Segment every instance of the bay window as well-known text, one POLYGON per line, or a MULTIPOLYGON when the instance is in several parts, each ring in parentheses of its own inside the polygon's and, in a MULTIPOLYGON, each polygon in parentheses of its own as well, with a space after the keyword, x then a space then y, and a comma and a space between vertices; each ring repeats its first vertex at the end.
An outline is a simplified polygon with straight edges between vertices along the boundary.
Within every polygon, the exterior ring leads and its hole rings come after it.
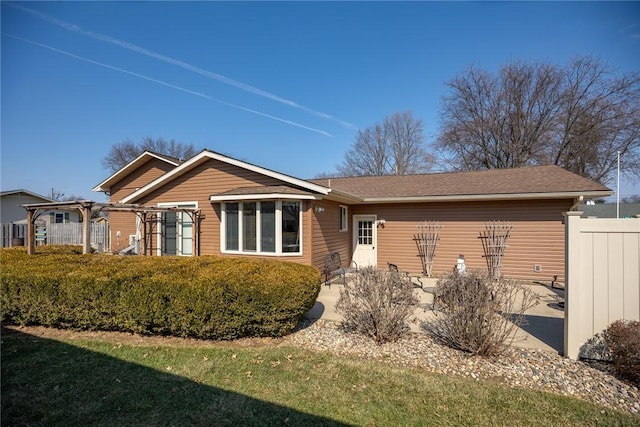
POLYGON ((225 252, 263 254, 301 254, 301 201, 280 200, 268 200, 266 201, 254 201, 226 202, 222 203, 221 251, 225 252))

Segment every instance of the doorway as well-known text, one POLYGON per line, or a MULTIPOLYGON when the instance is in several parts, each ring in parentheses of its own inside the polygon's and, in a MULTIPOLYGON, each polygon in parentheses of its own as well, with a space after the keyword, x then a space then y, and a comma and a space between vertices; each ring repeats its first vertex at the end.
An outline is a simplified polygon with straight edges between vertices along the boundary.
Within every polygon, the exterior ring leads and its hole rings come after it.
POLYGON ((377 253, 376 248, 377 240, 376 215, 354 215, 353 220, 353 259, 359 267, 377 266, 377 253))

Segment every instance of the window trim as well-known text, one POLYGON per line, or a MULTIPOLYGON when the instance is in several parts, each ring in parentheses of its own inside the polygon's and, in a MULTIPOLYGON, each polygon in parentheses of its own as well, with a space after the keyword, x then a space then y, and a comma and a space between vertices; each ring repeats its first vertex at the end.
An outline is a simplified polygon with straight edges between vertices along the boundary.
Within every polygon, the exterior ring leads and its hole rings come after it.
POLYGON ((339 205, 339 227, 338 227, 340 232, 345 232, 349 230, 348 223, 348 206, 344 205, 339 205))
MULTIPOLYGON (((170 256, 163 253, 164 249, 163 244, 164 239, 163 238, 164 227, 162 227, 162 222, 164 214, 163 212, 157 219, 156 233, 157 248, 156 252, 158 256, 170 256)), ((194 229, 193 221, 191 222, 192 226, 192 235, 191 239, 192 243, 191 254, 184 254, 182 247, 182 239, 177 237, 179 236, 177 228, 181 221, 177 219, 176 226, 176 256, 183 256, 190 257, 195 256, 194 249, 194 244, 196 237, 193 233, 194 229)), ((178 208, 184 207, 182 208, 198 209, 198 201, 185 201, 181 202, 167 202, 157 203, 157 207, 162 208, 169 208, 173 207, 178 208)), ((182 215, 187 214, 184 212, 176 212, 182 215)))
POLYGON ((303 256, 303 205, 302 200, 283 199, 263 199, 257 200, 253 198, 243 200, 237 200, 221 202, 220 241, 220 252, 224 254, 247 255, 281 257, 303 256), (298 220, 299 252, 284 252, 282 249, 282 202, 297 202, 299 206, 298 220), (262 222, 261 220, 262 202, 275 202, 275 252, 270 252, 262 251, 262 222), (256 203, 256 250, 249 251, 245 251, 243 247, 243 222, 244 202, 252 203, 256 203), (226 217, 226 207, 227 203, 238 203, 238 250, 226 250, 226 236, 227 232, 226 227, 227 222, 226 217))

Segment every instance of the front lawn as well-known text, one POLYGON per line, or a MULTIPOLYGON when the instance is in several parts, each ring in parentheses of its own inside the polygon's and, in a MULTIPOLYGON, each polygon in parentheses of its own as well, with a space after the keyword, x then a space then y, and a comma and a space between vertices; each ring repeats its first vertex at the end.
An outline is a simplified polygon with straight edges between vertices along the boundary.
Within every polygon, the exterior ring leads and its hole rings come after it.
POLYGON ((49 339, 27 334, 16 329, 3 329, 1 350, 2 362, 2 425, 256 425, 378 425, 383 426, 466 425, 581 425, 639 425, 640 419, 631 415, 600 408, 580 400, 536 391, 507 388, 485 383, 433 374, 418 369, 396 368, 380 363, 311 352, 300 348, 275 344, 256 346, 224 344, 204 346, 165 346, 153 341, 141 345, 99 340, 49 339))

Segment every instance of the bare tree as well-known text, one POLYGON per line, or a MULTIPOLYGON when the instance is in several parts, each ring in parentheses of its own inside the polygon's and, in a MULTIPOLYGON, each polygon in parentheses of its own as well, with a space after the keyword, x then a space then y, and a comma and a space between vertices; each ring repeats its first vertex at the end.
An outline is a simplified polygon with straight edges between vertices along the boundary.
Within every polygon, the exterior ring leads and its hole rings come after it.
POLYGON ((192 144, 187 144, 178 142, 173 139, 167 141, 163 138, 153 139, 152 137, 146 136, 141 142, 137 144, 127 139, 113 145, 108 153, 102 161, 103 165, 106 169, 110 169, 114 172, 120 169, 145 151, 149 151, 173 157, 182 160, 189 158, 196 154, 196 150, 192 144))
POLYGON ((622 155, 621 171, 631 177, 640 176, 640 72, 620 75, 599 60, 591 57, 577 57, 564 68, 548 64, 515 62, 503 66, 496 75, 473 67, 448 82, 449 92, 443 98, 441 114, 441 129, 436 145, 443 160, 454 170, 470 170, 515 167, 542 164, 554 164, 578 174, 605 184, 611 181, 617 165, 617 151, 622 155))
POLYGON ((620 201, 621 203, 630 204, 640 204, 640 195, 633 195, 622 198, 620 201))
POLYGON ((351 148, 346 152, 343 162, 337 167, 339 174, 347 176, 402 175, 429 171, 433 164, 433 158, 426 150, 424 143, 424 136, 423 123, 421 119, 414 119, 411 110, 400 113, 395 113, 391 116, 385 117, 383 121, 363 130, 359 130, 356 139, 351 148))

